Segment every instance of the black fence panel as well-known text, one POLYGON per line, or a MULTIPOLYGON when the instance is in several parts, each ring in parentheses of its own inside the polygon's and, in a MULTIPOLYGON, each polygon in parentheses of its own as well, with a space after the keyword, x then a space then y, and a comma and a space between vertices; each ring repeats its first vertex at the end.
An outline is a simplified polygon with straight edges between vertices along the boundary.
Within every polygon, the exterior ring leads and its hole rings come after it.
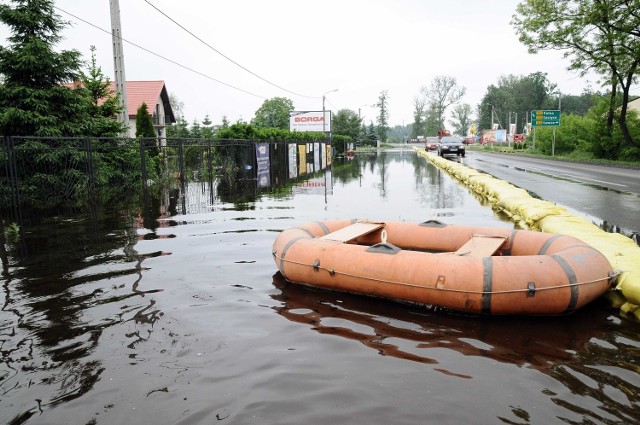
POLYGON ((194 202, 211 206, 217 196, 225 202, 243 202, 252 198, 263 187, 271 187, 285 183, 291 178, 291 169, 297 169, 298 161, 305 173, 327 166, 330 162, 326 143, 290 142, 259 142, 243 140, 144 138, 73 138, 5 137, 0 154, 0 217, 6 222, 22 223, 44 215, 60 214, 92 208, 116 201, 139 198, 144 205, 151 205, 153 197, 164 196, 169 198, 169 202, 162 202, 170 207, 173 213, 184 213, 195 208, 194 202), (196 196, 190 197, 188 191, 206 193, 206 199, 196 196))

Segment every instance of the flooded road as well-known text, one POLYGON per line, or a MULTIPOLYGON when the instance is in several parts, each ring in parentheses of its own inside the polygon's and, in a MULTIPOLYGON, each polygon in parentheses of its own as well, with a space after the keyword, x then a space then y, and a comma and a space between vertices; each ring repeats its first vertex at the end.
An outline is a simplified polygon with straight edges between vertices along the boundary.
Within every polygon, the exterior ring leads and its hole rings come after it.
POLYGON ((283 185, 255 178, 237 179, 233 186, 218 183, 213 194, 201 183, 191 182, 183 199, 167 194, 150 216, 140 205, 121 205, 87 214, 56 218, 25 230, 22 240, 4 240, 0 324, 0 423, 149 424, 362 424, 485 423, 532 424, 569 423, 619 424, 640 422, 640 324, 621 315, 604 299, 571 316, 552 318, 482 318, 375 299, 287 285, 278 273, 271 254, 272 244, 279 231, 313 220, 357 218, 419 222, 434 218, 451 224, 514 227, 466 189, 410 150, 358 155, 352 162, 337 158, 327 171, 299 171, 283 185), (175 204, 185 207, 175 214, 175 204))
POLYGON ((505 154, 470 151, 463 164, 512 183, 529 191, 541 198, 561 205, 590 219, 607 230, 615 230, 628 236, 640 234, 640 169, 627 169, 589 164, 582 164, 505 154))

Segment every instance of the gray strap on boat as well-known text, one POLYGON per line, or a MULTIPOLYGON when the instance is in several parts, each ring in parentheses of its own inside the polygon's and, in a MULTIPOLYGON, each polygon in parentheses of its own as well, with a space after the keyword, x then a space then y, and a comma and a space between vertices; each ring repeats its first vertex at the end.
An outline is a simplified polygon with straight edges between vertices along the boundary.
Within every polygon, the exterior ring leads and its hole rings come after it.
POLYGON ((534 297, 536 292, 535 283, 533 282, 528 282, 528 288, 527 297, 534 297))
POLYGON ((367 248, 366 252, 375 253, 379 253, 393 255, 401 251, 402 249, 390 243, 379 243, 367 248))
POLYGON ((431 219, 419 224, 420 226, 427 227, 445 227, 448 225, 439 221, 431 219))

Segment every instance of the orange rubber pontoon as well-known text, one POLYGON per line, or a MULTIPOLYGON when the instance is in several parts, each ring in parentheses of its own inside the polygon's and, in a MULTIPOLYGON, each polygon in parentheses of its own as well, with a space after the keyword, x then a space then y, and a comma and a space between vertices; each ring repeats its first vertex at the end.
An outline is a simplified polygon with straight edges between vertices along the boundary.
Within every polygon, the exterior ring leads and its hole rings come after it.
POLYGON ((610 288, 615 275, 609 262, 599 251, 574 237, 523 230, 447 225, 434 220, 419 224, 400 222, 363 222, 352 220, 336 220, 310 223, 283 231, 273 243, 273 257, 281 273, 289 282, 422 304, 439 306, 455 310, 480 314, 558 315, 571 313, 600 296, 610 288))

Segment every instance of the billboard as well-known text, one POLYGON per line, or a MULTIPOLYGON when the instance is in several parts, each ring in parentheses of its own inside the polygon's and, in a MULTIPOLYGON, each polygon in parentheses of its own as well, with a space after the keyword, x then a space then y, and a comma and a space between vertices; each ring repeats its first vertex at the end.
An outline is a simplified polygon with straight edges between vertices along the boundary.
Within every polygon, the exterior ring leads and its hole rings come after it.
POLYGON ((486 143, 505 142, 507 141, 507 136, 506 129, 499 129, 497 130, 483 130, 481 142, 482 144, 486 143))
POLYGON ((309 132, 331 132, 331 111, 328 110, 324 112, 324 118, 322 111, 294 111, 290 113, 290 131, 309 132))

